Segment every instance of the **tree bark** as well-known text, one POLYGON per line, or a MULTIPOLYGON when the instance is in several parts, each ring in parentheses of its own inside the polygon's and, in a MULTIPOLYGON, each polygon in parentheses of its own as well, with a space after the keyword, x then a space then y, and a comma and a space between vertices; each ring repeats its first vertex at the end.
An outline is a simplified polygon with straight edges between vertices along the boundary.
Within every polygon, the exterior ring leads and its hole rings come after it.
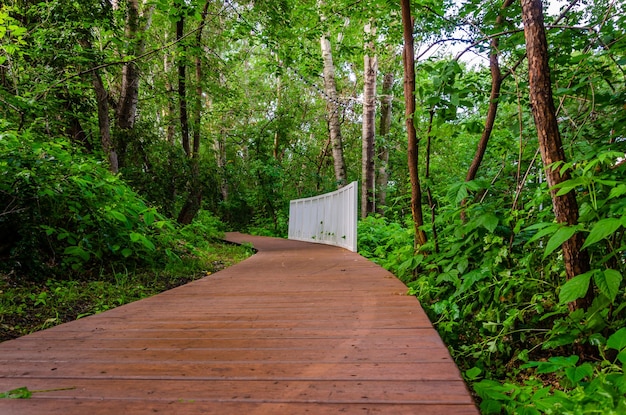
MULTIPOLYGON (((491 89, 487 114, 484 129, 478 144, 476 152, 467 173, 465 180, 467 182, 474 180, 484 157, 495 122, 497 114, 501 88, 503 80, 499 64, 499 37, 492 37, 490 44, 490 59, 491 89)), ((500 27, 504 20, 500 13, 496 19, 496 28, 500 27)), ((501 9, 507 8, 512 4, 514 0, 505 0, 501 9)), ((461 219, 465 222, 466 217, 464 208, 461 212, 461 219)), ((460 205, 464 206, 467 199, 464 199, 460 205)))
POLYGON ((108 100, 108 94, 105 88, 101 77, 98 71, 93 71, 92 74, 94 90, 95 90, 98 114, 98 121, 101 140, 102 148, 109 161, 109 168, 112 173, 117 174, 119 169, 117 154, 111 140, 111 135, 108 100))
POLYGON ((335 73, 330 42, 325 34, 320 39, 323 62, 323 71, 325 90, 327 101, 327 119, 332 148, 334 170, 337 187, 340 188, 347 184, 347 177, 344 157, 343 152, 343 146, 341 132, 341 125, 339 115, 340 106, 338 103, 337 92, 335 80, 335 73))
POLYGON ((382 86, 381 105, 381 113, 379 131, 380 137, 382 137, 382 144, 377 147, 378 169, 378 173, 376 179, 376 211, 383 214, 383 209, 386 205, 386 199, 389 176, 388 172, 389 154, 388 140, 391 126, 392 106, 392 88, 394 80, 394 75, 392 71, 384 75, 382 86))
POLYGON ((365 34, 366 38, 364 61, 364 83, 363 106, 362 145, 362 171, 361 194, 361 217, 364 218, 375 211, 375 196, 374 192, 375 178, 375 166, 374 159, 375 137, 376 128, 375 124, 376 108, 376 80, 378 69, 377 58, 375 52, 375 47, 372 38, 374 36, 375 30, 370 23, 365 26, 365 34))
MULTIPOLYGON (((521 0, 524 29, 528 57, 530 101, 538 136, 540 150, 552 199, 553 209, 558 223, 572 226, 577 224, 579 218, 578 207, 575 192, 571 191, 564 195, 558 196, 554 186, 570 179, 569 171, 561 173, 559 167, 553 167, 554 163, 566 161, 556 116, 551 84, 547 42, 541 0, 521 0)), ((581 249, 584 242, 583 234, 577 233, 562 245, 563 256, 567 280, 590 270, 590 261, 587 251, 581 249)), ((586 297, 578 300, 570 305, 570 309, 587 308, 591 303, 593 296, 590 284, 590 289, 586 297)))
MULTIPOLYGON (((117 122, 119 127, 123 130, 129 130, 133 128, 136 119, 138 100, 140 71, 135 61, 123 64, 122 71, 122 77, 120 97, 117 109, 117 122)), ((139 56, 143 54, 145 50, 145 37, 141 35, 149 29, 151 22, 151 18, 155 5, 151 6, 141 15, 139 0, 127 0, 127 15, 125 33, 127 41, 132 45, 128 53, 133 56, 139 56), (140 27, 142 18, 144 22, 144 26, 140 27)))
MULTIPOLYGON (((170 72, 172 65, 172 56, 165 50, 163 61, 164 69, 164 74, 166 94, 167 103, 162 110, 164 114, 163 117, 167 126, 166 129, 166 141, 172 145, 175 145, 175 124, 173 121, 175 117, 175 102, 173 98, 174 94, 174 87, 170 81, 170 72)), ((165 38, 166 42, 168 39, 168 34, 166 31, 165 38)))
POLYGON ((410 0, 401 0, 404 44, 403 55, 404 69, 405 120, 408 138, 408 163, 411 186, 411 207, 415 230, 415 242, 416 246, 421 246, 427 242, 426 233, 420 228, 424 225, 421 201, 422 195, 419 177, 418 160, 418 144, 417 135, 414 123, 414 114, 416 109, 415 96, 415 72, 414 53, 413 20, 411 16, 410 0))
MULTIPOLYGON (((465 181, 470 181, 475 179, 477 172, 484 157, 491 134, 494 126, 497 113, 502 81, 502 77, 499 62, 499 41, 498 37, 492 37, 490 44, 491 51, 490 56, 491 90, 490 94, 488 111, 486 117, 484 129, 478 144, 477 150, 467 173, 465 181)), ((498 15, 496 22, 496 27, 501 26, 503 21, 502 15, 498 15)), ((506 0, 502 7, 503 9, 509 6, 513 0, 506 0)))
POLYGON ((179 111, 179 118, 181 130, 181 140, 183 149, 186 155, 190 158, 191 152, 189 136, 189 126, 187 109, 186 86, 186 57, 185 55, 186 49, 185 45, 180 43, 180 41, 184 34, 184 22, 185 20, 181 12, 181 15, 176 23, 176 38, 179 43, 178 44, 182 51, 178 58, 178 89, 179 111))
MULTIPOLYGON (((202 64, 202 58, 198 51, 195 58, 196 91, 195 104, 193 110, 193 142, 191 154, 187 153, 190 158, 191 167, 190 186, 186 201, 181 210, 177 219, 180 224, 188 224, 192 222, 200 209, 202 204, 202 184, 200 180, 199 152, 200 148, 202 105, 202 97, 203 93, 202 82, 203 75, 202 64)), ((196 50, 201 52, 202 48, 202 38, 203 28, 210 4, 210 0, 205 2, 201 17, 200 25, 196 35, 196 50)), ((177 36, 181 35, 178 31, 177 25, 177 36)), ((184 64, 184 62, 180 62, 179 67, 184 64)))

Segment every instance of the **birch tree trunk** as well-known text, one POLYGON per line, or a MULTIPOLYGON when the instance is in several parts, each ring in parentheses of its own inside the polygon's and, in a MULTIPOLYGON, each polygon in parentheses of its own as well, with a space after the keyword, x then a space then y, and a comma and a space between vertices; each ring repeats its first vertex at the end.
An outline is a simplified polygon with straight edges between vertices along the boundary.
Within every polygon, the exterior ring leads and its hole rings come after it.
POLYGON ((365 45, 364 66, 364 79, 362 141, 362 170, 361 193, 361 217, 364 218, 375 211, 375 195, 374 191, 375 179, 375 165, 374 161, 375 135, 376 130, 375 126, 376 104, 376 80, 378 69, 377 59, 375 51, 375 47, 372 39, 374 35, 375 31, 371 23, 366 25, 364 30, 366 39, 365 45))
POLYGON ((391 124, 392 108, 392 88, 394 80, 394 74, 390 72, 384 75, 382 86, 381 105, 381 111, 379 133, 382 140, 382 145, 379 145, 376 150, 377 154, 378 162, 376 181, 376 211, 383 214, 383 209, 386 204, 386 199, 389 175, 387 170, 389 161, 389 151, 388 142, 391 124))
MULTIPOLYGON (((554 186, 570 179, 569 171, 561 172, 558 167, 553 167, 553 163, 566 161, 559 130, 553 98, 548 57, 548 47, 545 30, 541 0, 521 0, 524 31, 526 41, 529 71, 529 86, 531 107, 538 135, 539 145, 552 200, 553 208, 557 222, 567 225, 577 225, 579 217, 578 208, 575 192, 571 191, 559 197, 554 186)), ((576 233, 568 240, 562 244, 562 250, 567 280, 590 270, 590 261, 587 251, 581 249, 584 243, 584 238, 580 233, 576 233)), ((590 284, 589 292, 586 297, 570 304, 570 309, 585 308, 591 305, 593 294, 590 284)))
MULTIPOLYGON (((129 130, 133 128, 136 119, 138 100, 140 72, 136 62, 132 61, 123 65, 122 70, 122 77, 120 95, 117 111, 117 122, 119 127, 123 130, 129 130)), ((156 5, 150 5, 142 14, 139 0, 127 0, 127 15, 125 32, 126 38, 131 43, 131 48, 127 53, 132 56, 136 57, 142 55, 145 51, 145 36, 142 35, 150 28, 152 14, 156 5), (140 26, 142 22, 144 27, 140 26)))
POLYGON ((418 160, 418 144, 417 135, 414 123, 414 114, 416 109, 415 96, 415 73, 414 52, 413 21, 411 15, 410 0, 401 0, 404 44, 403 56, 404 64, 404 86, 405 108, 405 120, 408 138, 408 163, 411 186, 411 207, 415 231, 415 242, 416 246, 421 246, 427 242, 426 233, 420 228, 424 225, 421 201, 422 195, 419 177, 418 160))
POLYGON ((320 40, 323 62, 323 71, 325 91, 327 99, 327 119, 330 137, 331 141, 335 179, 339 189, 347 184, 347 177, 343 152, 343 146, 341 132, 341 125, 339 115, 340 107, 337 95, 334 66, 330 42, 326 35, 322 35, 320 40))
MULTIPOLYGON (((132 60, 124 64, 122 68, 122 76, 120 88, 120 94, 116 109, 116 122, 120 131, 117 137, 118 164, 121 168, 125 164, 127 148, 132 138, 131 132, 136 122, 139 91, 140 71, 136 61, 132 60)), ((124 53, 128 56, 139 57, 145 52, 145 33, 150 28, 152 14, 156 6, 150 4, 142 14, 140 0, 127 0, 127 13, 125 31, 125 38, 130 46, 124 53)))

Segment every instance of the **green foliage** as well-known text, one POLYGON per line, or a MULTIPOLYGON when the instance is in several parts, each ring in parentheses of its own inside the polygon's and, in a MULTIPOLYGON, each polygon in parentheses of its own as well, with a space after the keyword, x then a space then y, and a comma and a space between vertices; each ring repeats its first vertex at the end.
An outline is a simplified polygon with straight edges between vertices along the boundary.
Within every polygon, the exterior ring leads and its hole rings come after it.
POLYGON ((104 166, 79 152, 71 150, 69 144, 61 139, 54 142, 39 141, 28 132, 19 134, 6 129, 0 136, 0 151, 4 156, 0 164, 0 203, 7 207, 0 219, 0 231, 3 240, 2 253, 9 260, 4 263, 4 270, 15 272, 28 278, 43 278, 51 272, 61 274, 71 270, 82 273, 93 272, 100 268, 123 266, 127 268, 163 265, 206 245, 208 241, 220 237, 221 223, 206 211, 196 221, 179 231, 174 224, 148 205, 120 179, 110 174, 104 166))
POLYGON ((392 271, 409 286, 409 293, 417 296, 479 397, 483 413, 571 414, 604 413, 619 414, 626 408, 626 378, 624 374, 626 331, 622 327, 626 322, 624 280, 624 204, 619 191, 624 184, 623 165, 615 166, 615 152, 600 151, 595 155, 585 154, 583 161, 570 166, 573 178, 560 189, 584 189, 581 198, 581 220, 577 226, 564 226, 551 222, 551 212, 541 208, 544 199, 534 197, 533 192, 547 192, 546 186, 530 187, 527 198, 522 197, 519 210, 504 209, 509 201, 493 196, 482 203, 467 203, 463 208, 465 220, 461 220, 460 202, 480 192, 486 184, 473 182, 453 184, 443 193, 447 199, 436 217, 439 251, 435 250, 432 233, 428 244, 414 250, 411 228, 381 217, 370 217, 359 222, 359 252, 392 271), (585 249, 590 253, 592 270, 565 282, 559 247, 577 231, 586 235, 585 249), (567 304, 587 294, 590 285, 594 287, 595 299, 590 309, 569 312, 567 304), (585 175, 588 179, 582 184, 578 178, 585 175))
POLYGON ((32 394, 32 392, 25 387, 21 387, 6 392, 0 393, 0 399, 27 399, 31 398, 32 394))

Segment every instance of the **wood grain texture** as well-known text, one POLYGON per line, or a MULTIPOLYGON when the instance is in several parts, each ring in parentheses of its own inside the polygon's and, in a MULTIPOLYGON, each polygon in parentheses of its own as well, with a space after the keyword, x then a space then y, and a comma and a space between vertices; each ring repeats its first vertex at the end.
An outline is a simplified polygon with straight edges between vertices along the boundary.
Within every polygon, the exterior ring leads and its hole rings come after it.
POLYGON ((260 251, 250 259, 198 281, 122 307, 0 344, 0 392, 25 387, 34 392, 30 400, 0 400, 0 415, 73 414, 314 414, 479 414, 450 355, 415 298, 405 295, 406 287, 391 274, 354 253, 337 247, 228 233, 227 239, 236 243, 251 242, 260 251))

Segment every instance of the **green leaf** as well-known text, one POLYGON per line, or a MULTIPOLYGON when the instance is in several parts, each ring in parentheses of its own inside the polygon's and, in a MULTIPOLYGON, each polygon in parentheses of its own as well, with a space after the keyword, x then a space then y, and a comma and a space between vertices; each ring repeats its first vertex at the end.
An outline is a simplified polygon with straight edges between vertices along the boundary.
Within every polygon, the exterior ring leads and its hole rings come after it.
POLYGON ((531 243, 547 235, 555 232, 559 227, 559 225, 554 223, 538 223, 540 224, 533 225, 524 229, 527 231, 532 230, 539 229, 537 233, 530 238, 527 243, 531 243))
POLYGON ((132 242, 137 242, 144 236, 136 232, 131 232, 130 234, 130 238, 132 242))
POLYGON ((562 304, 571 302, 586 295, 589 287, 591 277, 597 270, 593 270, 586 273, 578 275, 566 282, 561 288, 559 294, 559 300, 562 304))
POLYGON ((144 222, 149 226, 153 223, 155 218, 154 211, 150 210, 144 212, 144 222))
POLYGON ((582 248, 583 249, 603 239, 612 234, 618 230, 622 224, 620 219, 614 218, 606 218, 597 222, 592 228, 582 248))
POLYGON ((498 217, 493 214, 489 213, 487 213, 479 216, 476 220, 479 226, 481 226, 488 230, 490 232, 494 232, 499 222, 499 221, 498 217))
POLYGON ((121 252, 124 257, 126 258, 132 255, 133 253, 133 251, 132 250, 128 248, 124 248, 121 252))
POLYGON ((80 257, 82 260, 87 261, 90 259, 90 254, 80 246, 70 246, 66 248, 65 247, 64 254, 69 255, 71 255, 76 257, 80 257))
POLYGON ((546 247, 543 258, 545 258, 573 236, 579 228, 575 226, 563 226, 557 230, 547 242, 546 247))
POLYGON ((466 378, 470 380, 475 380, 482 372, 482 370, 480 368, 476 367, 472 367, 472 368, 466 371, 465 374, 466 378))
POLYGON ((126 223, 127 221, 127 220, 126 216, 119 212, 114 210, 110 210, 109 213, 111 216, 119 221, 126 223))
POLYGON ((576 367, 566 368, 565 373, 568 379, 575 385, 579 384, 579 382, 585 378, 590 378, 593 373, 593 366, 589 363, 585 363, 576 367))
POLYGON ((33 393, 27 389, 29 388, 25 387, 21 387, 16 389, 14 389, 7 392, 1 393, 0 394, 0 399, 4 398, 5 399, 26 399, 31 398, 32 394, 33 393))
POLYGON ((621 328, 607 339, 607 347, 620 351, 626 348, 626 328, 621 328))
POLYGON ((156 249, 155 245, 148 239, 143 235, 135 232, 131 232, 130 237, 132 242, 138 242, 142 244, 147 249, 152 251, 156 249))
POLYGON ((609 269, 603 271, 594 273, 594 281, 602 294, 606 295, 611 301, 613 303, 619 291, 620 285, 623 279, 621 273, 615 270, 609 269))
POLYGON ((626 194, 626 184, 621 184, 617 186, 612 188, 609 194, 609 199, 610 199, 622 196, 622 195, 626 194))

